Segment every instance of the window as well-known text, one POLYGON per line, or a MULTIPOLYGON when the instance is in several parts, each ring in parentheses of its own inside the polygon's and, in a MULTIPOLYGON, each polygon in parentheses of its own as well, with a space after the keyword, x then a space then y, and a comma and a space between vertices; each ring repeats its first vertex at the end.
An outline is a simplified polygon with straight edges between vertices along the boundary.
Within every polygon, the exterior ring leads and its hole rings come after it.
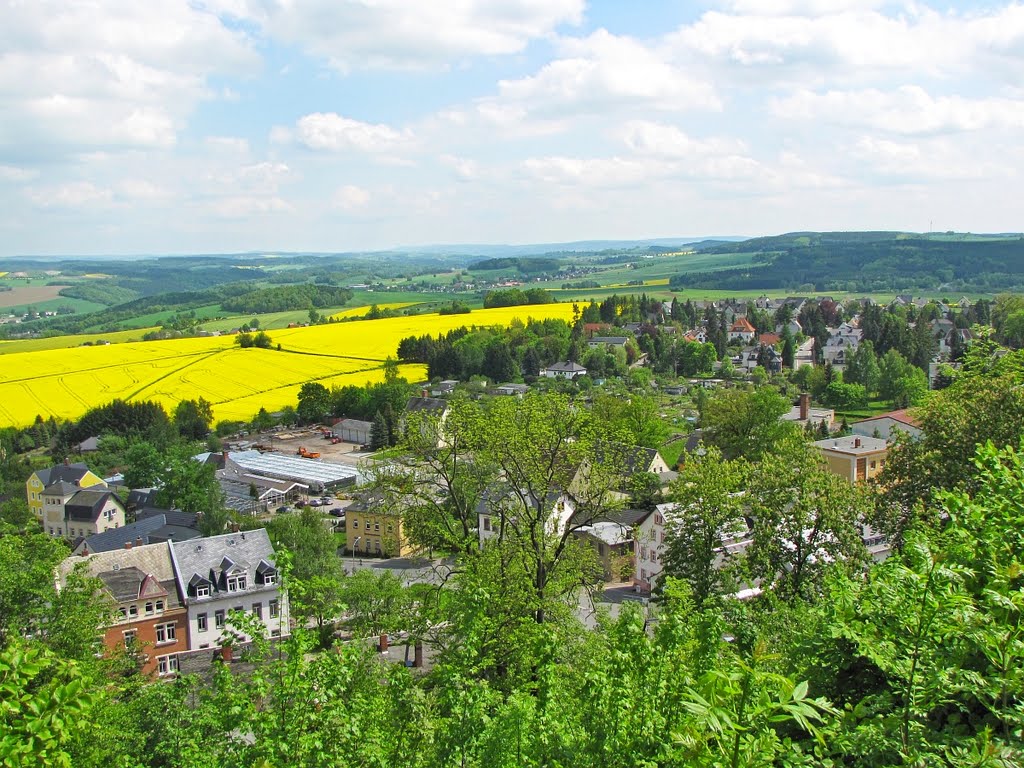
POLYGON ((256 617, 262 620, 262 607, 261 603, 257 602, 252 605, 252 614, 256 617))
POLYGON ((374 527, 375 531, 379 531, 380 529, 380 524, 379 522, 375 522, 374 527))
POLYGON ((263 579, 263 583, 266 585, 272 585, 276 583, 276 573, 265 573, 263 579))
POLYGON ((365 524, 365 530, 369 531, 371 528, 371 523, 370 521, 366 521, 365 524))
POLYGON ((229 592, 240 591, 244 591, 247 586, 247 578, 245 573, 233 575, 228 577, 227 582, 227 587, 229 592))
POLYGON ((203 584, 201 585, 197 585, 195 589, 195 596, 198 598, 204 598, 209 597, 211 592, 209 584, 203 584))
POLYGON ((206 613, 202 613, 197 615, 197 628, 199 632, 204 632, 208 630, 208 617, 206 613))
POLYGON ((174 623, 159 624, 155 626, 156 636, 156 642, 158 645, 167 643, 174 642, 176 638, 176 628, 174 623))
POLYGON ((128 611, 129 617, 134 618, 138 616, 138 607, 135 605, 130 605, 128 611))
POLYGON ((127 618, 127 612, 125 608, 121 606, 118 610, 122 619, 123 620, 127 618))
POLYGON ((278 618, 279 612, 279 607, 278 600, 271 600, 268 605, 269 613, 269 618, 278 618))
POLYGON ((163 676, 170 675, 176 673, 179 669, 178 657, 175 653, 171 655, 163 656, 158 657, 158 675, 163 676))
POLYGON ((393 530, 393 524, 388 522, 387 527, 387 532, 392 534, 393 530))
POLYGON ((130 649, 136 641, 137 635, 137 631, 133 629, 134 630, 128 630, 123 632, 124 640, 125 647, 130 649))
POLYGON ((225 610, 217 610, 215 613, 215 629, 223 629, 225 622, 225 610))
POLYGON ((149 615, 154 613, 154 604, 151 600, 145 603, 145 614, 149 615))
POLYGON ((354 529, 358 530, 359 526, 359 523, 358 519, 353 518, 352 522, 353 524, 354 529))
POLYGON ((164 610, 164 601, 162 600, 157 600, 155 606, 156 604, 156 610, 159 612, 164 610))
POLYGON ((491 524, 491 517, 483 517, 483 531, 492 531, 491 524))

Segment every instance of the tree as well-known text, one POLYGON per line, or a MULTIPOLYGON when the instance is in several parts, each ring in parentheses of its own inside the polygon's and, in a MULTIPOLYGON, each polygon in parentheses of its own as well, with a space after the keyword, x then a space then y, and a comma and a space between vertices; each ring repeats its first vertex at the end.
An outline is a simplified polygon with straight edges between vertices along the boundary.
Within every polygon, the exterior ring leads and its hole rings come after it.
POLYGON ((780 421, 781 416, 790 410, 790 403, 772 388, 761 388, 750 392, 737 389, 719 392, 705 403, 701 424, 705 432, 705 442, 716 446, 725 458, 732 459, 743 457, 756 460, 772 451, 775 444, 793 429, 793 425, 780 421))
POLYGON ((266 408, 262 406, 253 418, 251 425, 252 429, 259 431, 264 431, 270 429, 274 424, 273 417, 267 412, 266 408))
POLYGON ((331 413, 331 400, 330 391, 322 384, 315 382, 307 382, 300 387, 296 412, 300 420, 304 423, 309 424, 321 422, 331 413))
POLYGON ((94 663, 99 643, 96 628, 109 619, 112 607, 97 580, 86 576, 79 569, 72 570, 63 577, 61 590, 56 588, 54 577, 58 566, 69 553, 64 543, 41 532, 0 537, 0 622, 0 649, 17 638, 31 638, 66 659, 94 663))
POLYGON ((927 378, 923 371, 906 361, 902 355, 894 349, 889 349, 880 361, 879 395, 890 402, 893 408, 903 408, 920 404, 928 392, 927 378))
POLYGON ((872 342, 865 340, 858 345, 856 350, 849 358, 844 374, 844 380, 852 384, 861 384, 870 396, 879 390, 881 372, 880 371, 872 342))
POLYGON ((306 506, 299 514, 277 517, 267 525, 267 531, 277 550, 287 552, 287 558, 278 565, 286 572, 292 614, 303 624, 315 620, 322 648, 330 644, 334 621, 340 617, 343 609, 344 578, 333 535, 323 524, 323 518, 317 510, 306 506))
POLYGON ((971 494, 978 486, 979 477, 972 459, 977 446, 990 441, 998 448, 1016 445, 1024 430, 1024 375, 1019 368, 1024 354, 1015 352, 1002 356, 992 356, 980 345, 973 345, 965 361, 963 370, 949 387, 936 393, 921 407, 913 412, 921 425, 921 437, 915 440, 901 435, 890 451, 879 483, 885 490, 877 521, 879 527, 898 542, 904 533, 928 508, 938 490, 960 488, 971 494))
POLYGON ((361 637, 373 636, 395 632, 402 628, 409 608, 407 595, 399 578, 388 570, 375 571, 370 569, 359 569, 343 581, 341 598, 348 610, 349 617, 347 623, 354 636, 361 637))
POLYGON ((840 410, 850 410, 863 407, 867 404, 868 398, 867 391, 863 385, 854 383, 846 383, 840 379, 834 379, 825 389, 822 395, 822 402, 828 406, 840 410))
POLYGON ((827 470, 823 465, 819 454, 800 440, 793 439, 763 460, 751 473, 749 486, 750 512, 754 520, 753 539, 748 554, 751 575, 761 580, 762 587, 770 586, 781 596, 800 599, 811 599, 823 588, 825 574, 830 567, 853 569, 862 566, 867 557, 861 536, 861 523, 871 512, 870 498, 864 489, 827 470))
POLYGON ((387 423, 382 413, 379 410, 375 415, 371 424, 370 437, 370 451, 376 451, 381 450, 389 446, 389 431, 387 423))
POLYGON ((146 441, 140 441, 129 446, 124 455, 124 482, 130 488, 150 488, 156 486, 161 480, 165 467, 165 459, 162 453, 153 445, 146 441))
MULTIPOLYGON (((222 516, 224 508, 224 496, 216 477, 215 470, 212 464, 201 462, 192 457, 187 446, 171 451, 166 457, 166 465, 162 478, 162 483, 157 495, 157 503, 167 508, 176 508, 189 513, 203 514, 200 523, 203 527, 203 520, 222 516)), ((223 524, 213 532, 219 533, 223 532, 223 524)))
POLYGON ((210 430, 210 426, 213 419, 212 404, 201 397, 197 400, 184 400, 179 402, 174 410, 173 421, 179 433, 185 440, 200 440, 206 437, 210 430))
POLYGON ((744 459, 726 460, 713 445, 704 457, 687 461, 676 480, 671 485, 668 497, 674 506, 666 515, 666 535, 662 576, 678 578, 688 583, 695 606, 700 609, 706 601, 731 585, 731 575, 728 568, 730 557, 726 544, 748 531, 744 517, 747 500, 745 496, 746 480, 750 467, 744 459))

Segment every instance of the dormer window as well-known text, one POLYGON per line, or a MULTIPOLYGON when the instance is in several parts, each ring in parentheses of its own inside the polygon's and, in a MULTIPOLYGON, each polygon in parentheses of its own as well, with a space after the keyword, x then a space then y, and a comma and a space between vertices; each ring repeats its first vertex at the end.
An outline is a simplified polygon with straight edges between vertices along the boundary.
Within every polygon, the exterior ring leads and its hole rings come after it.
POLYGON ((229 592, 244 591, 247 587, 247 578, 245 573, 240 573, 227 576, 227 588, 229 592))
POLYGON ((277 573, 275 568, 265 560, 261 560, 256 569, 256 579, 258 584, 265 585, 272 585, 276 583, 276 579, 277 573))

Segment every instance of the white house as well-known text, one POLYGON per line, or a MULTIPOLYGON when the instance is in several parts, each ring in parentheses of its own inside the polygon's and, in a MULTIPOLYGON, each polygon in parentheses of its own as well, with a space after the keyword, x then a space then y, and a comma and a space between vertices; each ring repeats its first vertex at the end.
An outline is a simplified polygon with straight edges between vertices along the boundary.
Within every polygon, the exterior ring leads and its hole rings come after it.
POLYGON ((201 539, 171 543, 171 554, 179 590, 186 604, 190 650, 220 647, 225 639, 231 637, 225 623, 229 613, 234 610, 250 613, 263 621, 267 636, 276 637, 289 634, 287 595, 280 589, 273 548, 265 529, 256 529, 201 539))
MULTIPOLYGON (((500 533, 502 519, 514 518, 517 514, 528 513, 533 514, 537 506, 536 499, 528 494, 519 495, 510 487, 499 487, 484 493, 477 507, 479 544, 482 549, 485 542, 497 538, 500 533), (530 511, 526 509, 527 502, 531 507, 530 511)), ((545 527, 549 535, 560 535, 565 532, 576 510, 576 502, 568 493, 552 491, 545 500, 543 509, 550 511, 545 527)))
POLYGON ((561 378, 573 380, 581 376, 587 375, 587 369, 583 366, 571 361, 553 363, 540 371, 541 376, 549 378, 561 378))

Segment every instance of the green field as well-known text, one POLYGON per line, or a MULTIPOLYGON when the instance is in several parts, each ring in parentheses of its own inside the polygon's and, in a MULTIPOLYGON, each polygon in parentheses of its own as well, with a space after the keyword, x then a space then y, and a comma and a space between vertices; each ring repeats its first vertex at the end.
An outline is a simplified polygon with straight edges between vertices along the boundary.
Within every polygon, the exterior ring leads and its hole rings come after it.
POLYGON ((39 312, 56 311, 63 307, 70 307, 74 309, 76 314, 84 314, 104 309, 105 305, 80 299, 63 297, 56 298, 9 307, 3 307, 0 312, 7 314, 23 315, 30 308, 39 312))

